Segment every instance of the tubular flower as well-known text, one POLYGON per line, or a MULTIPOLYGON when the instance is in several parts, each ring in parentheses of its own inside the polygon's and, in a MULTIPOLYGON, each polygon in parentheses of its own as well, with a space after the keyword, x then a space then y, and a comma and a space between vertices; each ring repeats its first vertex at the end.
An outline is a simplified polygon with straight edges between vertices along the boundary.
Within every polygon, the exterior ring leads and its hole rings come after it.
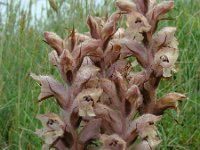
POLYGON ((63 136, 64 134, 65 126, 64 122, 60 119, 58 115, 51 113, 43 115, 42 114, 38 115, 37 114, 37 119, 38 119, 42 122, 43 128, 36 131, 36 134, 44 139, 45 144, 44 144, 42 149, 44 150, 48 150, 51 146, 58 138, 63 136))
POLYGON ((102 141, 103 145, 102 149, 111 150, 126 150, 126 142, 119 136, 115 134, 111 135, 107 135, 103 134, 101 136, 100 134, 101 143, 102 141))
POLYGON ((155 60, 154 60, 157 65, 161 68, 162 68, 163 73, 163 77, 171 77, 171 72, 176 72, 175 67, 175 63, 178 58, 178 43, 176 39, 174 33, 175 35, 176 28, 170 27, 165 27, 155 35, 154 39, 155 49, 157 49, 157 50, 155 54, 155 60))
POLYGON ((94 89, 86 89, 82 91, 77 95, 76 99, 78 102, 79 111, 79 115, 83 117, 86 116, 91 116, 89 117, 96 116, 94 112, 93 108, 96 104, 103 91, 102 89, 98 89, 92 88, 94 89))

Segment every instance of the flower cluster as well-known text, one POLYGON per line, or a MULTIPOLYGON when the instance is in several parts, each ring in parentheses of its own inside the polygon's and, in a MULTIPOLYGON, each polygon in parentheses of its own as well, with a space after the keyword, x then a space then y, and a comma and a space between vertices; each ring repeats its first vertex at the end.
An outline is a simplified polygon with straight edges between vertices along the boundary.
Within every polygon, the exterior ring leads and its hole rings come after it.
POLYGON ((90 31, 81 35, 74 27, 67 38, 63 39, 53 32, 44 32, 44 40, 53 50, 49 55, 49 60, 59 71, 61 76, 67 85, 67 88, 50 76, 39 76, 32 73, 31 77, 41 83, 41 92, 38 98, 40 102, 48 98, 54 96, 61 109, 61 116, 51 113, 38 116, 45 128, 37 130, 37 134, 44 139, 43 149, 48 149, 52 147, 62 150, 66 149, 75 150, 93 149, 108 150, 118 150, 135 149, 150 150, 155 148, 161 141, 157 134, 155 123, 160 120, 166 109, 172 108, 178 111, 178 102, 186 98, 183 94, 172 92, 157 99, 156 91, 160 81, 164 78, 170 78, 176 70, 175 63, 178 57, 178 43, 175 34, 176 28, 172 27, 166 27, 157 32, 156 31, 159 21, 166 20, 163 16, 173 8, 174 1, 164 1, 158 4, 153 0, 135 0, 132 2, 125 0, 118 0, 116 3, 118 10, 106 18, 102 18, 89 16, 86 20, 90 31), (126 28, 119 28, 118 24, 124 16, 126 19, 126 28), (141 72, 135 72, 132 71, 136 65, 142 66, 141 72), (100 145, 90 146, 95 140, 99 140, 100 145), (137 63, 131 63, 128 58, 134 57, 137 63), (137 139, 141 140, 139 144, 133 144, 137 139))

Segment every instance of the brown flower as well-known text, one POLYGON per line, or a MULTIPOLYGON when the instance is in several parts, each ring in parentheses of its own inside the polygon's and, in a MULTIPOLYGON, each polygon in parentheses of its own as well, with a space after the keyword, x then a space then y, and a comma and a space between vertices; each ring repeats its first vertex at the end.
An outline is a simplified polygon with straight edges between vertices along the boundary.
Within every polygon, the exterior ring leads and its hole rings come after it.
POLYGON ((116 134, 110 135, 102 134, 101 136, 100 134, 100 139, 103 144, 102 150, 126 150, 126 143, 121 137, 116 134))
POLYGON ((82 117, 89 116, 91 117, 96 116, 94 112, 94 109, 93 108, 97 102, 103 91, 102 89, 98 88, 99 89, 93 88, 89 88, 91 89, 85 89, 83 90, 77 95, 76 100, 78 102, 79 112, 79 116, 84 116, 82 117))
POLYGON ((65 124, 64 123, 59 117, 59 116, 53 113, 48 113, 50 114, 43 114, 37 115, 37 119, 38 119, 42 122, 43 128, 41 129, 37 129, 36 132, 37 135, 43 138, 45 143, 44 144, 42 149, 45 150, 49 149, 54 142, 59 138, 57 137, 62 137, 64 133, 65 124))

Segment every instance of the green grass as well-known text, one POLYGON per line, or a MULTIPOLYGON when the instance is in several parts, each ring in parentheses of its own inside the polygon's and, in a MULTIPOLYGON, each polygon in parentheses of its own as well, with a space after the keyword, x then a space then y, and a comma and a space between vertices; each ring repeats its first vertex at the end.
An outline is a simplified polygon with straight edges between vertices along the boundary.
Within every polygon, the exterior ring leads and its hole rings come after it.
MULTIPOLYGON (((47 100, 42 105, 38 105, 37 98, 40 90, 38 86, 29 76, 30 71, 40 74, 52 74, 59 79, 57 70, 49 64, 48 57, 49 47, 42 42, 42 33, 47 30, 56 32, 63 37, 67 36, 68 31, 74 25, 80 32, 87 31, 86 22, 85 18, 88 14, 105 15, 113 9, 113 4, 109 1, 105 2, 102 7, 95 7, 91 4, 92 0, 83 1, 77 0, 76 2, 68 0, 71 4, 71 8, 60 7, 62 2, 60 1, 58 14, 51 10, 47 10, 48 20, 38 20, 34 23, 31 23, 32 18, 30 9, 26 12, 19 8, 19 3, 16 2, 9 5, 0 7, 7 7, 7 12, 4 24, 0 21, 0 110, 0 149, 9 150, 31 150, 40 149, 42 142, 34 133, 35 129, 40 126, 39 121, 35 119, 36 114, 47 112, 57 112, 58 108, 53 100, 47 100)), ((176 17, 176 21, 171 22, 167 21, 160 24, 160 26, 172 25, 178 27, 177 36, 180 46, 180 57, 177 63, 179 67, 179 72, 173 76, 173 80, 167 81, 162 81, 159 91, 159 96, 171 91, 175 91, 185 93, 190 98, 180 105, 180 113, 178 118, 174 111, 169 111, 158 125, 159 130, 159 134, 163 141, 159 149, 169 150, 167 149, 196 150, 200 148, 200 102, 199 104, 200 95, 200 9, 199 0, 177 0, 174 10, 169 16, 176 17), (177 119, 178 123, 173 120, 177 119)))

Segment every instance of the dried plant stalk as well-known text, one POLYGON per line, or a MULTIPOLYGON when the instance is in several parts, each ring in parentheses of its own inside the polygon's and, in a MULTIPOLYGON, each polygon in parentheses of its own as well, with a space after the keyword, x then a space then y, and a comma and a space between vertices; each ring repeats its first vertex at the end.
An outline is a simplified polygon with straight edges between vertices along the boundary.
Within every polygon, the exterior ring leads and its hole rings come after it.
POLYGON ((178 102, 186 98, 183 94, 172 92, 158 99, 156 96, 156 90, 161 79, 170 77, 175 70, 175 63, 178 57, 178 43, 175 34, 176 28, 172 27, 166 27, 157 32, 156 29, 159 21, 164 20, 163 16, 172 9, 174 1, 165 1, 157 4, 155 0, 135 0, 131 2, 124 0, 118 0, 116 3, 118 10, 109 17, 105 19, 89 16, 87 22, 90 32, 83 34, 79 33, 74 27, 69 36, 64 40, 54 33, 48 32, 44 33, 45 42, 54 49, 49 55, 50 62, 58 68, 63 79, 67 85, 67 89, 60 83, 49 76, 38 76, 32 73, 31 77, 41 83, 41 92, 39 96, 39 101, 42 101, 50 97, 54 96, 61 109, 61 116, 51 113, 38 115, 37 118, 40 119, 44 127, 43 129, 39 129, 36 133, 44 139, 44 144, 42 149, 48 149, 52 147, 61 150, 67 149, 74 150, 91 149, 114 150, 124 150, 128 149, 132 146, 136 149, 149 150, 155 148, 161 141, 157 135, 155 123, 159 120, 164 113, 166 109, 173 109, 178 110, 178 102), (143 70, 137 73, 130 71, 137 65, 128 61, 127 57, 134 57, 143 70), (122 17, 127 17, 127 28, 118 28, 118 23, 122 17), (90 144, 99 139, 99 146, 98 144, 92 148, 90 144), (140 139, 141 143, 133 145, 136 139, 140 139), (139 117, 135 118, 136 112, 139 112, 139 117))

